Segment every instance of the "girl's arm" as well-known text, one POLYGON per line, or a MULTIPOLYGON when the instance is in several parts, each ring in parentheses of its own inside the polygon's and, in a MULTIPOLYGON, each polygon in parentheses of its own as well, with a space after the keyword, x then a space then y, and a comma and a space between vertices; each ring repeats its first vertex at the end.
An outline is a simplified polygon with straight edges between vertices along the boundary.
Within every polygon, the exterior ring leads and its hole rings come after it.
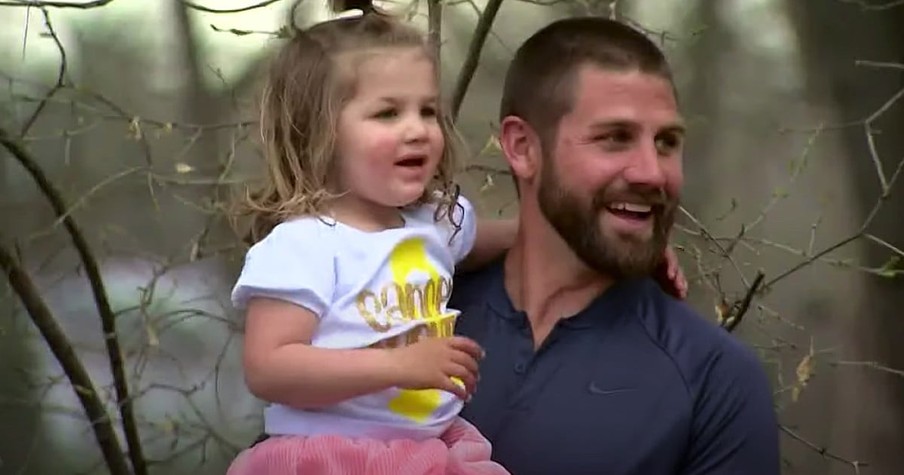
POLYGON ((473 391, 477 380, 478 361, 482 356, 482 350, 475 342, 463 337, 441 338, 427 338, 409 346, 393 349, 359 349, 349 350, 316 348, 309 344, 318 324, 316 315, 303 307, 278 300, 262 298, 251 298, 247 308, 243 359, 246 384, 253 395, 261 399, 301 409, 323 408, 356 397, 394 387, 447 390, 466 400, 473 391), (457 378, 464 383, 460 387, 452 378, 457 378))
POLYGON ((514 245, 518 229, 518 222, 517 218, 503 219, 492 219, 478 218, 476 224, 476 233, 473 246, 469 254, 457 266, 458 270, 473 270, 488 264, 501 256, 514 245))
POLYGON ((246 314, 243 361, 246 384, 252 394, 261 399, 302 409, 326 407, 344 400, 389 388, 395 384, 391 357, 387 350, 377 349, 338 350, 316 348, 309 345, 318 324, 315 314, 304 308, 284 301, 262 298, 254 298, 249 301, 246 314))

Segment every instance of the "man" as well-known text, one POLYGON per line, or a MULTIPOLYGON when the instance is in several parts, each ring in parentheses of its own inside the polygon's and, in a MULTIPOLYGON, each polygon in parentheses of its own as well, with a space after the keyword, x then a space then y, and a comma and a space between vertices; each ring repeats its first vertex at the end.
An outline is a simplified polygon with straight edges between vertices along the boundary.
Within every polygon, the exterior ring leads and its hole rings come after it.
POLYGON ((463 413, 493 444, 494 458, 514 474, 767 475, 780 473, 777 425, 769 382, 754 353, 680 301, 670 297, 649 277, 665 249, 682 188, 682 147, 684 135, 669 67, 660 50, 641 34, 620 23, 601 18, 575 18, 555 22, 532 36, 516 53, 506 79, 501 106, 500 143, 516 181, 520 205, 518 240, 504 260, 481 270, 457 277, 450 307, 462 310, 456 333, 475 339, 485 350, 476 392, 463 413))

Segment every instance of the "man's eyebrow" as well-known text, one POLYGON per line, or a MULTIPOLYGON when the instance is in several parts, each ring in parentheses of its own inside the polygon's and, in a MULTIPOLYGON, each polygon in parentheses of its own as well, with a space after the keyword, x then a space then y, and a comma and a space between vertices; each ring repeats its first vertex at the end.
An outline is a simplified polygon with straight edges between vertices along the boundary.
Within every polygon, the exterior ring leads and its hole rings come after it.
POLYGON ((598 129, 606 128, 623 127, 636 127, 640 125, 635 121, 624 119, 603 119, 594 122, 591 124, 591 128, 598 129))
MULTIPOLYGON (((640 123, 636 121, 624 119, 613 119, 609 120, 601 120, 591 124, 590 129, 595 130, 615 128, 633 128, 635 129, 643 127, 640 123)), ((686 133, 686 127, 683 121, 678 121, 661 126, 657 129, 661 132, 677 133, 682 135, 686 133)))
POLYGON ((665 126, 660 129, 660 132, 664 132, 682 135, 686 135, 686 127, 683 122, 675 122, 677 123, 670 124, 665 126))

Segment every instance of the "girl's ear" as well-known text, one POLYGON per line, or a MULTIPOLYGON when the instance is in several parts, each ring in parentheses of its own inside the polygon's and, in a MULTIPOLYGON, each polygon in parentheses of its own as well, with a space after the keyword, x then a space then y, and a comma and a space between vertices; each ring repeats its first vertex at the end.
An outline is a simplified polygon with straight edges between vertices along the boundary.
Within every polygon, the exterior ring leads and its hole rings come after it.
POLYGON ((520 117, 512 116, 507 116, 500 122, 499 143, 505 157, 510 166, 515 177, 520 180, 529 181, 533 180, 539 170, 540 162, 542 156, 539 138, 530 125, 520 117))

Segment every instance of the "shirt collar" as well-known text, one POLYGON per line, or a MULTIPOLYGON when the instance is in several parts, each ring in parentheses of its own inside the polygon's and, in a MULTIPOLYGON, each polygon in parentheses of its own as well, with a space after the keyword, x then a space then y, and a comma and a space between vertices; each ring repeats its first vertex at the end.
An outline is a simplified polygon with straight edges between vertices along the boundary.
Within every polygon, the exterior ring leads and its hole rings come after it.
MULTIPOLYGON (((639 301, 645 293, 645 289, 654 284, 648 277, 638 279, 626 279, 617 281, 593 300, 587 307, 577 314, 561 320, 563 326, 570 328, 585 328, 603 326, 607 327, 615 321, 627 315, 632 308, 636 308, 639 301)), ((493 265, 493 276, 487 287, 490 307, 496 315, 509 320, 524 320, 523 312, 515 308, 505 288, 504 281, 504 258, 493 265)))

